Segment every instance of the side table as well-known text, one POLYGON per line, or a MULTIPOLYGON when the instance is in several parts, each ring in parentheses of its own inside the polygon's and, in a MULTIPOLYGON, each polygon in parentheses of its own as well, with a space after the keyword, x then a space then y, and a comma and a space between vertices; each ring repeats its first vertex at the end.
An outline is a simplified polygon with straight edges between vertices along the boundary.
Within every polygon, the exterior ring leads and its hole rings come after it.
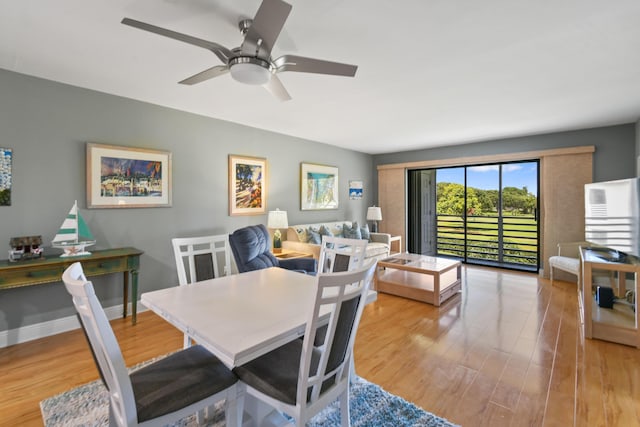
POLYGON ((314 256, 310 253, 306 253, 292 250, 285 249, 282 249, 280 253, 273 253, 274 256, 278 259, 284 259, 305 258, 311 258, 314 256))
POLYGON ((0 261, 0 290, 25 286, 30 286, 48 283, 59 282, 65 269, 75 262, 81 262, 85 275, 89 277, 122 272, 123 276, 123 319, 127 316, 129 282, 131 278, 132 325, 137 322, 138 272, 140 262, 139 258, 143 251, 130 247, 124 248, 101 250, 93 250, 91 255, 72 257, 49 256, 37 259, 14 262, 6 260, 0 261))
POLYGON ((397 251, 392 251, 390 247, 390 255, 392 255, 402 253, 402 241, 401 243, 402 238, 399 234, 395 236, 391 236, 390 241, 390 246, 392 246, 394 242, 397 242, 398 246, 397 251))
POLYGON ((632 255, 622 254, 614 249, 599 247, 581 247, 580 253, 582 262, 582 283, 578 285, 581 320, 583 324, 584 336, 623 344, 640 348, 640 321, 636 297, 639 285, 640 263, 640 258, 632 255), (594 294, 595 283, 593 278, 596 271, 609 273, 612 287, 608 290, 613 294, 614 300, 610 307, 600 307, 594 294), (625 302, 624 298, 627 291, 634 293, 633 303, 625 302))

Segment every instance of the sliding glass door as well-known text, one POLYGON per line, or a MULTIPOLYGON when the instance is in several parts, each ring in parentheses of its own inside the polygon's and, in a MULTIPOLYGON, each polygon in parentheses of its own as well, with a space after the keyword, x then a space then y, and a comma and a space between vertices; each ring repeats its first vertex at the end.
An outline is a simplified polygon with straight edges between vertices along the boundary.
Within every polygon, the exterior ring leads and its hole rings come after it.
POLYGON ((408 236, 409 250, 418 253, 454 257, 470 263, 537 271, 538 267, 539 228, 538 223, 538 161, 512 163, 503 163, 414 171, 409 172, 409 192, 410 232, 408 236))
POLYGON ((491 264, 499 261, 502 244, 502 218, 500 206, 501 201, 500 184, 500 167, 495 165, 466 167, 466 211, 465 226, 467 247, 466 254, 466 261, 470 262, 491 264))

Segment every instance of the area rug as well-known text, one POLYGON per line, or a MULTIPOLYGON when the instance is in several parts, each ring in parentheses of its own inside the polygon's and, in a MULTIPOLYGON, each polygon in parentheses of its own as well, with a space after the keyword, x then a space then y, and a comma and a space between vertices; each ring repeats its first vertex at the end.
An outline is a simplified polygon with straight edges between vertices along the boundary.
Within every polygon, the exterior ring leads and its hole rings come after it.
MULTIPOLYGON (((405 426, 444 427, 455 426, 446 420, 430 413, 399 397, 387 392, 377 385, 360 378, 351 385, 350 398, 351 422, 352 427, 405 426)), ((44 400, 40 404, 43 419, 45 427, 61 427, 108 426, 108 395, 102 383, 98 380, 44 400)), ((319 427, 340 426, 339 405, 337 401, 311 419, 307 426, 319 427)), ((224 427, 224 412, 219 407, 207 426, 212 427, 224 427)), ((197 427, 195 416, 190 416, 173 425, 177 427, 197 427)))

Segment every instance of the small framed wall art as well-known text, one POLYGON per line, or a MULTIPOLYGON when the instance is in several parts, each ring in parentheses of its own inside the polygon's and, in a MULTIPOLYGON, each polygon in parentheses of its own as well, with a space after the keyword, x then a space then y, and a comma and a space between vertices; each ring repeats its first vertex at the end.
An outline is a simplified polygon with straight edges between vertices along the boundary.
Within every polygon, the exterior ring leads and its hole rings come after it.
POLYGON ((259 158, 233 155, 229 155, 229 216, 246 215, 258 215, 266 213, 267 188, 267 162, 265 158, 259 158))
POLYGON ((158 150, 88 143, 87 148, 87 208, 127 208, 170 207, 172 203, 171 186, 171 152, 158 150))
POLYGON ((362 199, 363 195, 363 181, 361 180, 350 180, 349 183, 349 199, 353 200, 357 200, 362 199))
POLYGON ((12 173, 12 149, 0 147, 0 206, 10 206, 11 204, 12 173))
POLYGON ((338 183, 338 167, 306 163, 301 163, 301 210, 314 210, 337 209, 339 204, 338 183))

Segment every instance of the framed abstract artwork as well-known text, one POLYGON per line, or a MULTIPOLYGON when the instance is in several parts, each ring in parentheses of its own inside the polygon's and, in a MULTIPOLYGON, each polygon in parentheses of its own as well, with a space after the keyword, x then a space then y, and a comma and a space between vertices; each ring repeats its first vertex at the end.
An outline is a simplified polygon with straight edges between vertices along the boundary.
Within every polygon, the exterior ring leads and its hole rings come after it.
POLYGON ((229 216, 244 215, 258 215, 266 213, 267 188, 267 162, 265 158, 257 158, 233 155, 229 155, 229 216))
POLYGON ((337 209, 339 204, 338 181, 338 167, 306 163, 301 163, 301 210, 314 210, 337 209))
POLYGON ((172 153, 167 151, 88 143, 87 148, 87 208, 127 208, 170 207, 172 203, 171 186, 171 165, 172 153))
POLYGON ((12 171, 12 149, 0 147, 0 206, 11 206, 12 171))

